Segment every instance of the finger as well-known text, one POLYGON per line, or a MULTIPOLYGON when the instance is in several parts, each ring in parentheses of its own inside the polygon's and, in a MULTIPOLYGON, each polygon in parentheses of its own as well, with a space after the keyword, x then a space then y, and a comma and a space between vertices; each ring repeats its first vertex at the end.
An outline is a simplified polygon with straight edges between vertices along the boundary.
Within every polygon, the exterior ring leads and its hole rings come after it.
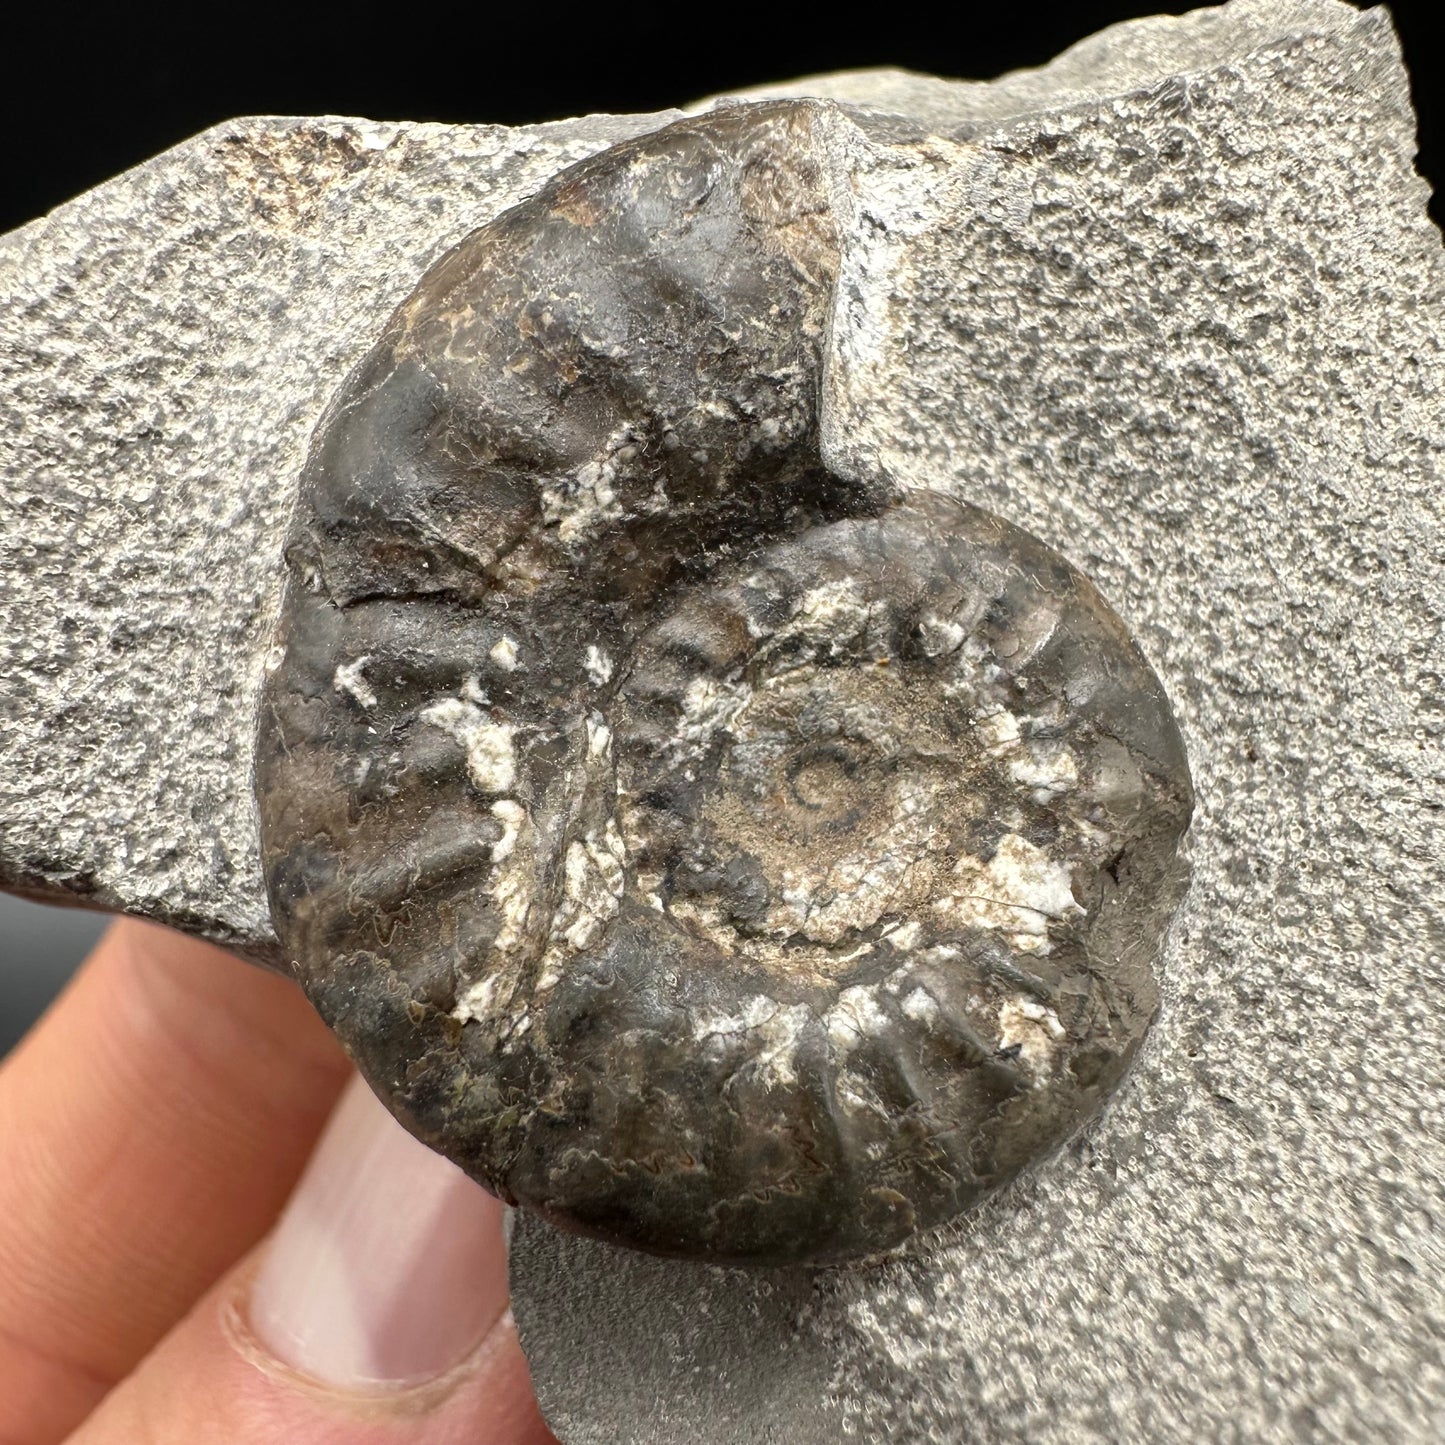
POLYGON ((409 1137, 358 1081, 343 1099, 272 1239, 221 1282, 73 1436, 73 1445, 380 1445, 555 1445, 537 1411, 509 1312, 499 1205, 449 1163, 409 1137))
POLYGON ((349 1071, 342 1053, 293 985, 204 945, 152 926, 124 921, 113 926, 49 1013, 0 1071, 0 1442, 41 1445, 61 1439, 236 1259, 271 1228, 349 1071))

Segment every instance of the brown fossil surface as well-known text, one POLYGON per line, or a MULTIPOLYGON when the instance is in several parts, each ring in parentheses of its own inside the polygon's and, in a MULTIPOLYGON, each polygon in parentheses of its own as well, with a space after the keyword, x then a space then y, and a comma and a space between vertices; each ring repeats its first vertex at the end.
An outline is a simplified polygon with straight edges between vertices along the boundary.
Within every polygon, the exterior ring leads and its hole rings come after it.
POLYGON ((661 1253, 752 1263, 826 1263, 879 1253, 968 1207, 1074 1133, 1120 1080, 1158 1007, 1153 959, 1180 887, 1176 850, 1192 809, 1184 751, 1160 683, 1089 580, 1017 527, 944 495, 830 471, 819 440, 819 393, 839 255, 818 104, 745 104, 672 125, 583 162, 459 245, 428 273, 334 402, 315 436, 288 549, 289 584, 261 712, 257 762, 265 871, 277 934, 307 992, 405 1124, 499 1194, 568 1228, 661 1253))

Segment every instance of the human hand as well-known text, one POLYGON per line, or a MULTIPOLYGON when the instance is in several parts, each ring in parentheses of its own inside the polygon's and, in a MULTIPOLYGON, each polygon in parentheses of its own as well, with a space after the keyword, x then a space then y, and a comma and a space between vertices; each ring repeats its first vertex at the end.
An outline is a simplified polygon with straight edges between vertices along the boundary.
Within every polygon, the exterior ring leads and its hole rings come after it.
POLYGON ((60 999, 0 1068, 0 1445, 466 1445, 545 1445, 553 1440, 539 1416, 509 1310, 499 1205, 450 1164, 410 1138, 371 1095, 297 989, 214 948, 132 920, 115 923, 60 999))

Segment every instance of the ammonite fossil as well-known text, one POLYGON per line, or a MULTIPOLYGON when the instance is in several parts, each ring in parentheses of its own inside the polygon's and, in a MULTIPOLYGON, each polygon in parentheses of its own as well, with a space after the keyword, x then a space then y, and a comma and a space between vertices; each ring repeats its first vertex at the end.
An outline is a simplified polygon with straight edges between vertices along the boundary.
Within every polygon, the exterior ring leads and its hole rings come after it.
POLYGON ((1176 847, 1192 809, 1184 751, 1159 681, 1093 586, 1041 542, 950 494, 829 470, 819 442, 819 391, 840 255, 812 103, 763 103, 685 120, 585 161, 461 243, 428 273, 334 402, 315 437, 288 552, 290 581, 257 744, 265 864, 277 932, 311 998, 404 1123, 497 1193, 573 1229, 661 1253, 752 1263, 833 1262, 878 1253, 963 1210, 1073 1133, 1122 1077, 1158 1005, 1152 962, 1173 901, 1176 847))

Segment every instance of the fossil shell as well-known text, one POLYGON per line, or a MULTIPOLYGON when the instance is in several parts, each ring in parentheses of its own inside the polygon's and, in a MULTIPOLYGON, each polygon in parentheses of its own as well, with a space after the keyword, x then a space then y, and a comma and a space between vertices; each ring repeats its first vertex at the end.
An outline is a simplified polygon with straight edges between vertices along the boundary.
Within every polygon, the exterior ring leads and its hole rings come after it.
POLYGON ((257 756, 265 865, 277 931, 311 997, 405 1124, 497 1193, 574 1229, 657 1252, 743 1262, 829 1262, 876 1254, 961 1211, 1070 1136, 1122 1077, 1158 1005, 1151 963, 1177 891, 1176 847, 1192 808, 1184 752, 1160 683, 1094 587, 1048 547, 1001 520, 942 494, 831 474, 819 453, 818 394, 839 250, 809 102, 742 106, 676 124, 579 165, 457 247, 428 273, 322 420, 303 481, 275 667, 266 685, 257 756))

